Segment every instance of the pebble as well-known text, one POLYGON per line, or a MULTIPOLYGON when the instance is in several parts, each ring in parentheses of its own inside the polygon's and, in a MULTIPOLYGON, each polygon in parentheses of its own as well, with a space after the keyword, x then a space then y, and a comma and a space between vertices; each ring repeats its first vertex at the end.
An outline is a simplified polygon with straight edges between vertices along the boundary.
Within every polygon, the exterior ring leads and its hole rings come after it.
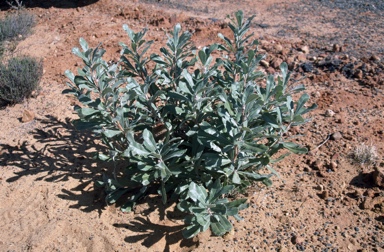
POLYGON ((271 63, 272 63, 272 67, 276 69, 279 69, 280 66, 283 62, 283 60, 279 58, 274 58, 276 59, 273 59, 271 63))
POLYGON ((308 46, 304 46, 299 49, 304 53, 307 54, 309 53, 309 47, 308 46))
POLYGON ((265 60, 261 60, 260 63, 262 66, 268 68, 269 67, 269 63, 265 60))
POLYGON ((342 134, 340 132, 336 132, 332 134, 330 138, 332 140, 338 141, 338 140, 342 139, 342 134))
POLYGON ((374 184, 379 187, 384 187, 384 169, 381 167, 375 167, 375 170, 372 175, 373 181, 374 184))
POLYGON ((312 63, 310 62, 306 62, 302 64, 301 67, 302 68, 304 72, 312 72, 314 68, 312 63))
POLYGON ((381 60, 379 56, 378 58, 378 56, 374 54, 375 55, 372 55, 370 59, 373 61, 377 62, 381 60))
POLYGON ((296 57, 298 61, 302 62, 306 61, 306 55, 303 53, 298 53, 298 55, 296 57))
POLYGON ((333 117, 335 114, 335 112, 329 109, 327 111, 326 109, 325 116, 328 117, 333 117))
POLYGON ((329 197, 329 193, 328 190, 324 190, 320 195, 321 198, 324 199, 328 198, 329 197))
POLYGON ((334 44, 333 47, 333 52, 340 52, 341 50, 341 46, 338 44, 334 44))
POLYGON ((358 79, 362 79, 363 77, 363 71, 361 69, 357 69, 354 73, 354 75, 353 76, 358 79))
POLYGON ((346 114, 343 112, 341 112, 335 116, 335 118, 336 122, 341 124, 345 123, 346 119, 344 118, 346 118, 346 114))
POLYGON ((21 120, 24 123, 32 121, 35 117, 35 116, 34 112, 28 110, 24 110, 21 120))
POLYGON ((336 171, 337 167, 338 166, 336 162, 332 161, 331 163, 331 167, 333 171, 336 171))
POLYGON ((282 49, 283 51, 283 46, 280 44, 276 44, 274 47, 277 53, 281 53, 282 49))

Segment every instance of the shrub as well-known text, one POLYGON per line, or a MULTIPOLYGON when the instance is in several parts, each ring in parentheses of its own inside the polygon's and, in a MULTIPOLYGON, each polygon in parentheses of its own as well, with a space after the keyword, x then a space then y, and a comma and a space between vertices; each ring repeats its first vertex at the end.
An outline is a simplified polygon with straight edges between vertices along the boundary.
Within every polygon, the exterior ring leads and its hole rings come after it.
POLYGON ((257 54, 257 41, 250 40, 253 34, 247 34, 253 17, 244 20, 243 13, 239 10, 229 24, 234 36, 232 40, 219 34, 224 43, 211 45, 197 51, 190 43, 190 32, 182 32, 178 23, 170 33, 166 46, 160 49, 160 54, 146 54, 153 42, 144 40, 146 30, 135 33, 126 25, 122 26, 130 40, 129 45, 122 43, 121 60, 115 64, 108 64, 102 57, 105 51, 102 47, 90 48, 84 39, 80 39, 81 49, 75 47, 72 52, 82 59, 85 65, 76 76, 67 69, 66 76, 71 80, 63 93, 75 95, 83 106, 74 106, 79 118, 73 123, 80 129, 91 129, 110 149, 109 154, 99 153, 98 157, 104 160, 123 161, 125 165, 122 169, 115 168, 112 178, 106 175, 96 185, 105 187, 107 203, 112 204, 124 195, 126 203, 120 208, 124 211, 131 211, 136 202, 148 194, 155 192, 161 195, 164 204, 171 200, 178 201, 177 208, 186 214, 184 236, 190 238, 210 227, 215 235, 222 235, 231 230, 232 226, 228 219, 228 215, 240 220, 239 211, 247 207, 246 199, 228 199, 229 195, 235 190, 247 189, 256 180, 270 186, 270 178, 275 172, 271 165, 286 156, 285 150, 295 153, 306 153, 306 149, 284 137, 291 126, 295 126, 305 122, 302 115, 315 108, 315 104, 308 108, 304 106, 310 97, 305 93, 295 103, 290 95, 303 90, 303 86, 288 88, 289 73, 285 62, 281 66, 281 77, 266 76, 256 68, 265 56, 257 54), (218 55, 215 61, 213 55, 218 55))
POLYGON ((42 61, 37 59, 26 56, 16 57, 9 60, 6 64, 0 62, 0 99, 3 103, 7 104, 11 104, 21 102, 25 98, 30 96, 33 91, 37 89, 41 78, 43 73, 43 66, 42 61))
POLYGON ((374 165, 379 159, 376 148, 374 145, 368 145, 363 143, 355 147, 352 156, 354 162, 359 164, 362 165, 374 165))
POLYGON ((0 20, 0 41, 11 40, 18 40, 27 36, 31 33, 31 29, 35 24, 35 19, 34 15, 22 10, 6 16, 4 20, 0 20))

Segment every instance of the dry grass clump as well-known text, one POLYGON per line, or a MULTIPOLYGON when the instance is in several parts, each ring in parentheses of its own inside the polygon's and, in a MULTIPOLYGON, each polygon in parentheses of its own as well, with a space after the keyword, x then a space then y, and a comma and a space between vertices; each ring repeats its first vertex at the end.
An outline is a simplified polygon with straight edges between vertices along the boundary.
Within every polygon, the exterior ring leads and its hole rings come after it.
POLYGON ((354 162, 358 163, 362 165, 375 165, 379 158, 376 147, 373 145, 368 145, 364 143, 359 145, 357 145, 352 154, 352 159, 353 157, 354 162))

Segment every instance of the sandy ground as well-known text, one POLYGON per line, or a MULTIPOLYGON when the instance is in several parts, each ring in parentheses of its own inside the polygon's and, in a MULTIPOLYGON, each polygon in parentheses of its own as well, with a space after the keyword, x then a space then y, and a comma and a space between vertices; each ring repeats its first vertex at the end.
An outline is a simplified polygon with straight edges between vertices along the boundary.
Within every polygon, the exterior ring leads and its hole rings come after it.
MULTIPOLYGON (((14 106, 5 107, 0 112, 0 189, 0 251, 297 251, 384 251, 383 137, 384 107, 383 91, 384 85, 383 45, 384 5, 382 1, 283 1, 271 0, 237 1, 145 1, 102 0, 98 1, 31 1, 28 10, 37 16, 38 22, 33 34, 18 44, 16 52, 44 58, 44 74, 39 95, 14 106), (158 198, 152 197, 138 205, 134 212, 127 214, 120 212, 117 206, 105 206, 103 192, 93 187, 93 182, 101 177, 102 172, 109 172, 110 165, 92 159, 92 151, 104 149, 99 140, 93 138, 86 132, 79 132, 70 124, 73 117, 73 101, 60 93, 66 88, 64 70, 81 66, 81 61, 71 54, 72 47, 78 46, 78 39, 83 36, 93 47, 102 42, 107 51, 107 58, 113 60, 119 57, 118 41, 128 41, 121 27, 124 23, 137 31, 145 27, 149 28, 148 39, 156 40, 152 50, 156 51, 167 41, 163 33, 178 23, 193 33, 193 41, 197 47, 218 41, 217 32, 228 33, 225 17, 238 9, 243 9, 247 15, 256 14, 252 29, 260 42, 260 52, 267 54, 267 64, 261 68, 272 75, 276 72, 280 63, 286 61, 293 72, 292 84, 304 83, 313 101, 320 107, 310 115, 310 122, 294 131, 304 136, 298 141, 312 150, 306 155, 289 157, 275 166, 281 177, 273 177, 273 187, 254 186, 243 196, 249 199, 250 207, 241 213, 245 221, 233 221, 234 231, 222 237, 213 237, 208 231, 191 240, 183 240, 181 233, 183 223, 174 212, 174 205, 163 206, 158 198), (354 165, 350 156, 354 149, 362 143, 375 146, 379 157, 376 165, 354 165)), ((10 10, 3 9, 0 13, 2 17, 10 10)))

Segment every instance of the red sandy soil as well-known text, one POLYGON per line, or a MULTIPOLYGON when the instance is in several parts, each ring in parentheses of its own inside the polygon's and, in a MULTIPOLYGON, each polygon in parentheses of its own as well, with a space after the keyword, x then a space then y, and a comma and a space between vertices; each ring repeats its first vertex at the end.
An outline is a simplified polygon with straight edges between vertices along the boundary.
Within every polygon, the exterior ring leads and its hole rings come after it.
MULTIPOLYGON (((384 110, 383 12, 336 9, 332 6, 321 5, 321 1, 279 1, 275 0, 221 1, 143 1, 102 0, 88 4, 85 0, 79 8, 76 1, 38 1, 27 10, 36 15, 38 22, 33 34, 18 44, 15 53, 30 55, 44 59, 44 73, 38 95, 23 102, 0 110, 0 201, 0 251, 297 251, 384 251, 383 137, 384 110), (104 163, 92 159, 92 150, 103 148, 98 141, 85 132, 78 132, 69 121, 77 117, 73 112, 73 100, 61 94, 66 82, 63 72, 67 69, 75 71, 83 62, 71 54, 71 49, 78 45, 78 39, 83 36, 92 47, 101 42, 107 51, 106 58, 114 60, 119 58, 119 41, 128 41, 121 25, 128 24, 135 32, 145 27, 149 28, 147 38, 155 41, 152 51, 156 51, 166 43, 165 31, 169 31, 177 22, 193 33, 193 41, 198 48, 217 41, 217 33, 229 34, 225 16, 239 9, 243 9, 246 15, 256 14, 252 30, 260 41, 260 53, 267 54, 266 63, 260 68, 271 74, 277 73, 279 64, 285 60, 293 72, 292 84, 303 83, 311 97, 310 102, 318 103, 318 109, 309 115, 310 122, 293 130, 304 136, 297 141, 311 149, 307 155, 292 156, 274 166, 281 176, 273 178, 274 184, 270 187, 254 186, 243 196, 249 199, 250 207, 240 213, 245 221, 238 222, 233 219, 234 231, 222 237, 214 237, 207 231, 190 240, 183 240, 181 233, 184 223, 173 214, 174 206, 163 206, 158 198, 152 197, 138 205, 133 213, 124 214, 115 206, 106 206, 101 191, 94 188, 93 184, 108 167, 104 163), (353 162, 350 154, 361 144, 373 145, 377 148, 378 159, 375 165, 360 165, 353 162)), ((10 10, 3 10, 0 14, 3 18, 10 10)))

